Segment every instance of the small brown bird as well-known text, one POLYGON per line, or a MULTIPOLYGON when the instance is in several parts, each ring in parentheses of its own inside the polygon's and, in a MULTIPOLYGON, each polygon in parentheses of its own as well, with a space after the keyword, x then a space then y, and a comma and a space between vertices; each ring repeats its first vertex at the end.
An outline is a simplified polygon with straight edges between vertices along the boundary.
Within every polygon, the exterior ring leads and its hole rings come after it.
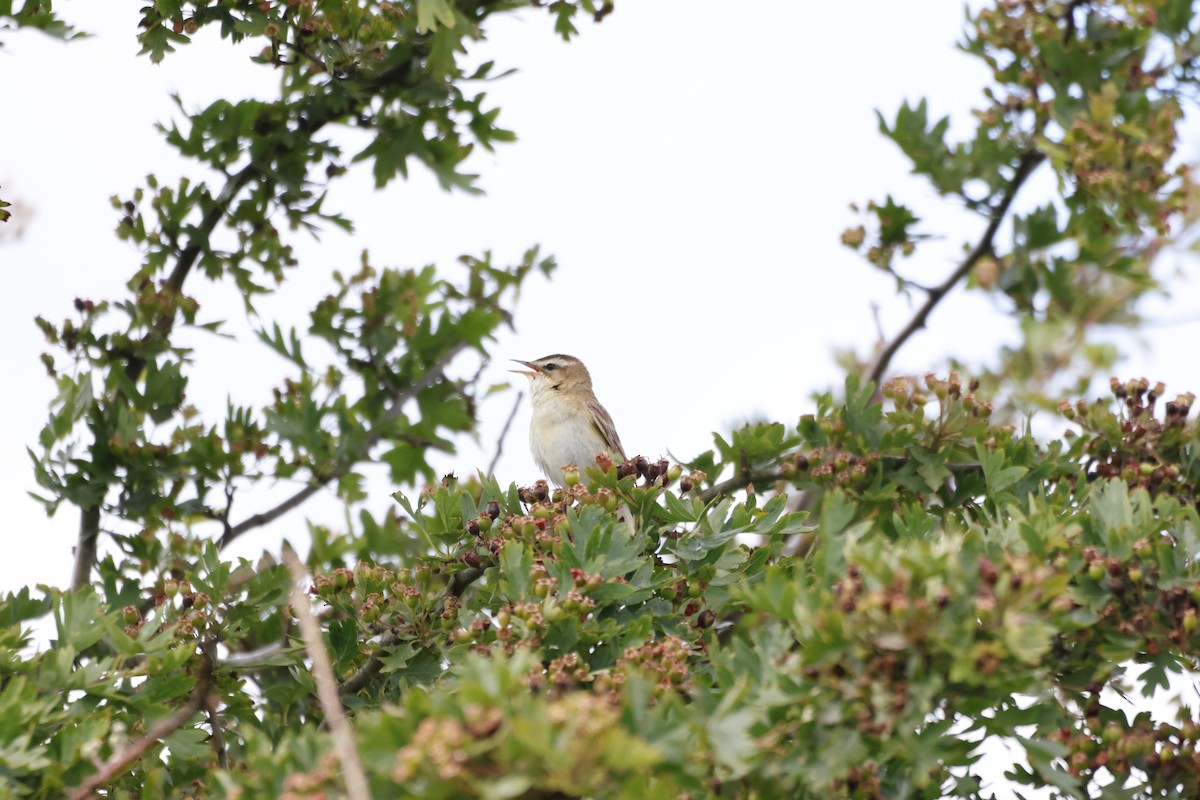
POLYGON ((510 370, 526 376, 529 380, 532 410, 530 429, 530 446, 536 464, 554 484, 564 486, 564 468, 572 464, 582 470, 595 464, 595 457, 606 452, 616 461, 624 461, 625 454, 611 417, 594 395, 590 373, 580 360, 570 355, 554 354, 527 362, 514 359, 529 370, 510 370))

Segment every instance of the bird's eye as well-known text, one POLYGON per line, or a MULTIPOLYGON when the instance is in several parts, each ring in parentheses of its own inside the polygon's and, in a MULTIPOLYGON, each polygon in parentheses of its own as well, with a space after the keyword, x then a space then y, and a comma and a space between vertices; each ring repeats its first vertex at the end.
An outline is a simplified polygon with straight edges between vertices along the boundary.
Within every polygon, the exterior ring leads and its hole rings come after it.
POLYGON ((554 363, 549 363, 543 366, 546 371, 554 371, 558 366, 554 363))

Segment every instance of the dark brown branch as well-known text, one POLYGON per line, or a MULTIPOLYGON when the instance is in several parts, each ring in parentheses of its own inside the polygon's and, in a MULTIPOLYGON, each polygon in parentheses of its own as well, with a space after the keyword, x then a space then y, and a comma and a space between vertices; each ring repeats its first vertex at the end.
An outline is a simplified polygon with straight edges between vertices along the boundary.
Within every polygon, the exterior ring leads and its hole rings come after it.
MULTIPOLYGON (((373 655, 357 670, 344 681, 343 681, 338 690, 341 695, 354 693, 366 686, 373 677, 382 669, 383 661, 377 656, 373 655)), ((380 649, 388 648, 397 643, 399 639, 394 633, 389 632, 382 636, 378 644, 380 649)))
POLYGON ((963 261, 943 283, 929 290, 927 299, 908 324, 882 351, 867 379, 876 386, 877 393, 882 378, 898 350, 912 335, 925 326, 928 316, 940 301, 967 275, 980 259, 992 251, 995 236, 1021 186, 1033 171, 1046 158, 1041 152, 1033 151, 1023 155, 1012 178, 999 203, 993 210, 991 219, 979 241, 963 261))
POLYGON ((452 346, 428 368, 424 374, 406 388, 392 387, 392 404, 381 417, 356 454, 347 458, 329 473, 315 477, 313 481, 273 508, 253 515, 235 526, 228 527, 218 542, 218 548, 223 549, 250 530, 267 524, 302 504, 329 483, 340 478, 349 472, 358 461, 367 456, 372 448, 383 438, 383 427, 397 418, 402 412, 403 406, 437 381, 443 378, 445 370, 456 355, 467 346, 467 342, 461 341, 452 346))
POLYGON ((75 558, 71 586, 71 590, 76 591, 90 583, 91 571, 96 562, 98 544, 100 520, 100 505, 81 508, 80 528, 78 540, 75 551, 75 558))
MULTIPOLYGON (((224 735, 223 725, 219 714, 218 699, 210 693, 203 697, 202 707, 206 714, 211 731, 211 739, 217 758, 219 767, 224 770, 229 770, 228 753, 224 735)), ((203 641, 201 649, 210 664, 217 664, 217 650, 215 637, 203 641)))
POLYGON ((495 469, 503 451, 503 446, 510 428, 517 414, 523 398, 523 393, 519 392, 508 417, 497 439, 495 453, 488 466, 486 475, 490 477, 494 475, 495 469))
POLYGON ((467 588, 482 576, 483 570, 476 567, 469 567, 456 573, 451 580, 447 592, 448 595, 458 598, 465 592, 467 588))
POLYGON ((115 754, 104 763, 98 771, 76 789, 70 796, 70 800, 88 800, 96 796, 97 790, 116 779, 145 754, 154 745, 187 723, 207 702, 212 683, 213 662, 204 655, 202 671, 187 703, 166 717, 155 723, 145 735, 129 746, 115 754))
POLYGON ((235 526, 229 527, 218 542, 218 548, 223 549, 246 532, 255 528, 269 523, 296 507, 300 505, 323 488, 334 477, 330 475, 319 479, 314 483, 308 484, 293 495, 267 511, 255 514, 235 526))
POLYGON ((742 489, 753 484, 771 484, 788 478, 781 473, 773 470, 753 470, 745 469, 738 472, 733 476, 699 493, 698 497, 705 503, 725 494, 742 489))
POLYGON ((350 800, 371 800, 369 786, 338 691, 338 687, 329 655, 324 643, 320 627, 311 610, 309 597, 304 585, 307 578, 307 572, 292 549, 286 547, 282 553, 292 575, 292 605, 310 659, 319 702, 324 712, 324 722, 330 732, 350 800))
POLYGON ((229 770, 228 755, 224 737, 222 724, 215 700, 211 696, 206 698, 204 705, 212 733, 212 742, 218 761, 219 767, 224 770, 229 770))

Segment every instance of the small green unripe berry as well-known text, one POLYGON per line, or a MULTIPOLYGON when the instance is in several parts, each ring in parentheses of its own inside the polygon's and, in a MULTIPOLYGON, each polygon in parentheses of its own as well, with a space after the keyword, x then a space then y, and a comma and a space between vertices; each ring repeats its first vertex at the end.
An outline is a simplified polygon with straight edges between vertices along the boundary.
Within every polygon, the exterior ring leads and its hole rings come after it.
POLYGON ((564 482, 567 487, 573 487, 579 484, 581 478, 579 469, 574 466, 569 466, 564 471, 564 482))

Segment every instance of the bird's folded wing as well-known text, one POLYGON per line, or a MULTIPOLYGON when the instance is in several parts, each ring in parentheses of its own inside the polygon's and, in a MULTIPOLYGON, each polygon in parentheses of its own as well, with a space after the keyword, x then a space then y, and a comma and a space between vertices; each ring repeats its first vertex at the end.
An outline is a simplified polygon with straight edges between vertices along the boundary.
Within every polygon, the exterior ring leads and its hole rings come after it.
POLYGON ((626 457, 624 451, 611 416, 593 396, 588 404, 594 426, 600 435, 611 455, 623 461, 626 457))

